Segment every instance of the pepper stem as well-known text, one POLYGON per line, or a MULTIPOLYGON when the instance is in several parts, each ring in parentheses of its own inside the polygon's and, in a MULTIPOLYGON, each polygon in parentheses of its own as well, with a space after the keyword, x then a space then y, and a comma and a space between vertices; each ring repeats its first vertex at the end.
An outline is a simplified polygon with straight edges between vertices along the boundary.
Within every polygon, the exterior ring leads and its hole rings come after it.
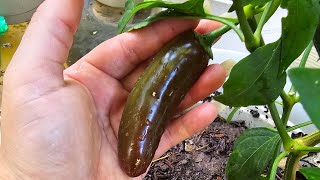
POLYGON ((208 46, 212 46, 212 45, 220 36, 224 34, 230 30, 231 30, 231 27, 226 25, 223 26, 213 31, 202 36, 203 39, 205 44, 208 46))
POLYGON ((231 30, 231 27, 226 25, 223 26, 209 33, 202 35, 195 33, 196 36, 203 47, 211 58, 213 58, 213 56, 211 48, 212 44, 221 36, 230 30, 231 30))

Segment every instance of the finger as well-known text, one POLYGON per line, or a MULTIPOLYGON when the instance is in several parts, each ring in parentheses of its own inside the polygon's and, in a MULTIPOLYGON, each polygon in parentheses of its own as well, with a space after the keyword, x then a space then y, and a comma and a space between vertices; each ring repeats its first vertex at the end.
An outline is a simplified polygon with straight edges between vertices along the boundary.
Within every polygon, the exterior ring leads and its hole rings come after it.
MULTIPOLYGON (((137 65, 141 63, 153 55, 165 44, 175 36, 180 33, 189 29, 193 29, 198 26, 198 21, 194 20, 171 19, 169 20, 163 20, 150 25, 145 28, 140 29, 135 31, 125 33, 106 41, 100 45, 92 51, 81 60, 87 61, 104 72, 118 79, 121 79, 134 69, 137 65)), ((200 32, 207 32, 211 30, 210 28, 216 28, 218 23, 211 21, 211 25, 207 25, 210 23, 203 23, 204 27, 200 28, 200 32)))
POLYGON ((135 84, 138 79, 143 73, 150 63, 152 59, 149 60, 144 62, 138 65, 139 66, 135 68, 132 73, 131 73, 127 76, 121 80, 121 82, 125 90, 126 89, 129 93, 132 90, 135 84))
POLYGON ((6 83, 15 86, 19 86, 25 84, 34 84, 30 82, 37 82, 40 87, 61 85, 63 82, 63 64, 67 58, 69 50, 72 44, 73 36, 76 31, 80 18, 83 4, 83 0, 66 0, 62 1, 50 0, 46 0, 37 10, 32 19, 26 31, 21 43, 8 68, 6 74, 6 78, 11 80, 6 83))
POLYGON ((168 126, 164 133, 162 137, 158 148, 155 155, 155 159, 159 157, 168 150, 177 144, 200 131, 206 127, 214 120, 217 115, 217 111, 215 107, 212 103, 205 103, 193 109, 189 112, 175 120, 168 126))
POLYGON ((188 92, 183 100, 180 105, 178 110, 182 111, 188 108, 197 102, 203 99, 216 90, 220 87, 221 87, 225 80, 227 75, 224 69, 221 65, 216 64, 214 65, 209 65, 205 71, 198 80, 188 92))
MULTIPOLYGON (((154 54, 166 43, 175 36, 180 33, 189 29, 192 29, 196 27, 199 21, 193 20, 181 20, 183 19, 175 20, 171 19, 169 20, 165 20, 154 23, 144 28, 119 35, 102 43, 79 61, 77 62, 81 63, 81 61, 87 61, 91 64, 107 74, 108 74, 117 79, 120 79, 127 75, 130 71, 143 61, 147 59, 154 54)), ((71 67, 70 72, 75 67, 71 67)))
POLYGON ((222 23, 210 20, 202 19, 204 20, 201 20, 195 30, 197 32, 201 34, 205 34, 211 32, 213 30, 217 29, 222 26, 222 23))
MULTIPOLYGON (((149 63, 150 62, 141 62, 143 63, 139 64, 138 68, 135 68, 132 72, 122 79, 122 81, 124 88, 130 91, 135 83, 149 63)), ((215 21, 209 20, 201 20, 197 26, 195 30, 196 31, 202 34, 210 32, 220 27, 221 25, 221 23, 215 21)))

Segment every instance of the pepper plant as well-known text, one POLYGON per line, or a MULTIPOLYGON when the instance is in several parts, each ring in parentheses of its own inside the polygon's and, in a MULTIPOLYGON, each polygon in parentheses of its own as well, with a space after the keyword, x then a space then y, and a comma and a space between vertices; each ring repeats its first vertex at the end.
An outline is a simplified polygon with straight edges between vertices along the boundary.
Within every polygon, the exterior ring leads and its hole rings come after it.
POLYGON ((126 10, 118 26, 120 32, 124 31, 127 24, 137 12, 144 9, 161 8, 166 9, 136 24, 129 30, 142 28, 158 20, 171 18, 208 19, 218 21, 224 24, 221 28, 201 37, 203 44, 209 45, 219 36, 230 30, 234 30, 245 44, 250 54, 234 66, 228 79, 223 86, 223 94, 215 97, 215 100, 232 107, 243 107, 251 105, 268 105, 276 128, 256 128, 245 131, 236 141, 233 152, 230 157, 226 168, 227 178, 233 180, 275 179, 277 167, 280 160, 287 156, 284 178, 286 180, 294 180, 298 170, 308 179, 320 179, 320 168, 299 168, 299 162, 302 157, 310 152, 320 152, 320 147, 316 147, 320 142, 320 131, 315 132, 302 138, 292 139, 288 133, 301 127, 313 124, 320 129, 320 68, 305 68, 306 63, 311 49, 314 44, 320 55, 320 0, 234 0, 229 12, 235 11, 237 18, 229 18, 213 15, 206 11, 204 7, 204 0, 189 0, 183 3, 175 3, 158 0, 146 0, 136 5, 133 0, 128 0, 126 4, 126 10), (288 15, 282 19, 282 31, 281 36, 277 41, 265 44, 262 33, 262 28, 279 7, 288 10, 288 15), (297 103, 301 103, 312 121, 286 128, 292 109, 297 103), (292 62, 298 58, 302 53, 303 57, 298 68, 289 68, 292 62), (283 113, 279 114, 276 105, 276 100, 279 96, 282 100, 283 113), (293 86, 288 92, 284 92, 287 76, 291 79, 293 86), (267 176, 261 175, 267 172, 267 176))

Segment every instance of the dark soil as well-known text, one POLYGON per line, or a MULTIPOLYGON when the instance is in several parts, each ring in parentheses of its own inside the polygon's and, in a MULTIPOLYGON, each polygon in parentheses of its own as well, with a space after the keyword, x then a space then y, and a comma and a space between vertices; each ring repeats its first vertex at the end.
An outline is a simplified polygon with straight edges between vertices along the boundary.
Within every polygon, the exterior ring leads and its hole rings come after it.
MULTIPOLYGON (((224 119, 218 117, 214 122, 209 125, 206 129, 177 145, 171 149, 159 159, 154 162, 144 180, 163 180, 167 179, 172 180, 226 180, 225 168, 229 157, 232 152, 234 142, 237 138, 246 128, 243 122, 231 122, 230 124, 226 124, 224 119)), ((315 154, 310 153, 302 159, 301 158, 302 166, 307 167, 316 167, 312 164, 307 160, 303 160, 306 158, 311 157, 315 154)), ((276 176, 276 180, 282 180, 284 172, 279 167, 276 176)), ((298 171, 296 180, 307 180, 298 171)), ((292 137, 295 138, 306 136, 302 133, 293 134, 292 137)))
POLYGON ((178 180, 195 180, 199 179, 204 180, 222 180, 226 179, 225 174, 225 169, 228 158, 232 151, 234 141, 246 128, 243 122, 232 122, 231 124, 227 124, 221 118, 217 118, 210 126, 203 131, 195 135, 174 147, 165 154, 158 161, 154 162, 144 180, 158 180, 163 179, 178 180))

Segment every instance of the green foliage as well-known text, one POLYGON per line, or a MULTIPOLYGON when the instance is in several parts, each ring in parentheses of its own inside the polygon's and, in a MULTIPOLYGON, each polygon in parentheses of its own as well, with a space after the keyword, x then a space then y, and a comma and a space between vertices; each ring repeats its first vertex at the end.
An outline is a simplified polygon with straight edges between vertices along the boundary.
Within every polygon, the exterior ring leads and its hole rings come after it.
MULTIPOLYGON (((261 6, 269 2, 270 1, 272 0, 242 0, 241 5, 242 3, 242 7, 249 5, 249 4, 253 6, 261 6)), ((229 10, 229 12, 231 12, 235 10, 235 9, 234 5, 232 5, 229 10)))
POLYGON ((242 6, 245 6, 250 4, 254 6, 264 5, 265 4, 270 1, 272 0, 242 0, 242 6))
POLYGON ((320 129, 320 96, 319 91, 320 93, 320 69, 319 69, 294 68, 296 69, 291 69, 289 72, 289 76, 295 88, 299 92, 302 105, 308 114, 315 125, 320 129))
POLYGON ((236 107, 252 105, 262 105, 267 104, 273 101, 278 97, 284 86, 286 81, 286 74, 278 75, 279 70, 280 46, 280 42, 274 42, 276 43, 269 44, 263 47, 259 48, 234 66, 230 74, 228 81, 223 85, 224 91, 223 95, 215 97, 215 100, 227 105, 236 107))
POLYGON ((242 41, 244 39, 243 34, 239 28, 237 28, 235 24, 237 20, 230 18, 226 18, 213 15, 209 14, 206 14, 203 6, 204 0, 190 0, 186 2, 181 4, 162 1, 151 0, 145 1, 135 5, 133 0, 128 0, 126 4, 126 9, 124 14, 120 20, 118 24, 118 32, 122 33, 130 20, 132 19, 135 14, 141 10, 145 9, 156 8, 160 7, 163 8, 169 8, 166 10, 151 16, 136 24, 129 30, 139 29, 144 27, 156 21, 163 19, 175 18, 194 19, 208 19, 217 21, 227 25, 233 29, 239 36, 242 41))
POLYGON ((297 1, 290 0, 282 5, 288 9, 288 16, 283 20, 282 35, 280 39, 276 42, 257 49, 257 50, 242 60, 233 69, 228 80, 224 86, 224 94, 215 98, 217 100, 229 106, 234 106, 263 105, 274 101, 280 94, 285 84, 285 71, 288 67, 303 51, 313 37, 318 23, 319 22, 320 8, 319 0, 297 1))
POLYGON ((320 168, 313 167, 311 168, 301 168, 299 171, 309 180, 318 180, 320 177, 320 168))
POLYGON ((295 59, 303 52, 305 48, 313 38, 319 21, 320 11, 320 4, 319 0, 285 0, 282 5, 283 7, 288 9, 288 16, 282 20, 282 35, 281 37, 282 41, 281 46, 282 46, 281 50, 280 69, 283 73, 295 59))
POLYGON ((212 15, 207 14, 205 15, 190 15, 189 13, 185 13, 178 11, 174 9, 169 9, 164 11, 163 11, 151 16, 140 22, 136 24, 130 29, 128 31, 134 30, 135 29, 139 29, 149 25, 154 22, 163 19, 177 18, 192 19, 196 19, 194 18, 201 19, 208 19, 218 21, 228 25, 229 27, 233 28, 240 37, 241 40, 242 38, 242 32, 236 27, 235 22, 233 19, 224 18, 212 15))
POLYGON ((266 128, 257 128, 248 130, 241 135, 235 142, 234 149, 230 157, 228 162, 226 171, 228 180, 256 180, 260 179, 260 176, 267 166, 272 158, 274 153, 274 151, 280 141, 280 137, 278 133, 270 129, 266 128))
POLYGON ((320 56, 320 22, 317 28, 316 32, 314 36, 314 40, 312 41, 314 41, 314 45, 317 51, 319 56, 320 56))
POLYGON ((163 19, 175 18, 177 17, 184 18, 188 18, 188 15, 184 13, 176 11, 169 9, 170 10, 166 10, 159 13, 151 16, 136 24, 131 28, 127 31, 129 31, 142 28, 145 27, 154 22, 163 19))
POLYGON ((204 0, 191 0, 187 1, 184 3, 175 3, 160 1, 152 0, 142 2, 136 5, 135 4, 133 0, 128 0, 126 3, 125 12, 118 24, 118 28, 119 32, 123 32, 125 28, 128 23, 133 17, 137 12, 143 9, 148 9, 158 7, 165 8, 174 9, 179 12, 184 13, 195 16, 205 16, 206 14, 203 7, 204 0))

